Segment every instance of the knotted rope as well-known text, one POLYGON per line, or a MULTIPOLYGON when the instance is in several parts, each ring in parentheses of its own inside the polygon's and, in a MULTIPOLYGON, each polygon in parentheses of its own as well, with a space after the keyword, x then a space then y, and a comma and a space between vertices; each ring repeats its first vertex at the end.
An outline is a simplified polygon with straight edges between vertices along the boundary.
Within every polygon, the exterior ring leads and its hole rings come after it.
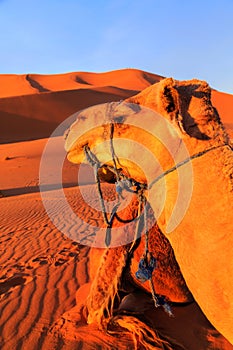
POLYGON ((140 183, 128 177, 117 168, 117 158, 115 154, 113 143, 114 124, 110 123, 110 148, 114 166, 107 166, 107 168, 115 173, 116 177, 116 191, 118 199, 117 204, 113 207, 109 220, 108 218, 104 202, 99 175, 98 173, 99 169, 103 166, 94 153, 90 149, 88 145, 84 145, 84 151, 87 161, 94 169, 95 181, 97 185, 99 199, 103 215, 104 221, 107 226, 105 240, 106 247, 109 247, 111 243, 111 231, 114 219, 117 215, 117 210, 121 203, 120 200, 123 190, 137 194, 138 198, 138 209, 137 224, 134 239, 128 251, 128 256, 131 257, 137 241, 141 236, 141 232, 144 226, 145 234, 145 253, 139 263, 139 268, 136 274, 136 278, 140 280, 143 283, 148 280, 150 284, 151 292, 155 307, 163 306, 164 310, 171 316, 173 315, 169 305, 166 301, 164 296, 158 295, 155 291, 152 279, 152 274, 156 267, 156 260, 149 251, 149 233, 147 225, 147 211, 146 207, 147 203, 145 193, 147 188, 146 184, 140 183), (143 226, 141 220, 142 209, 143 211, 143 226))

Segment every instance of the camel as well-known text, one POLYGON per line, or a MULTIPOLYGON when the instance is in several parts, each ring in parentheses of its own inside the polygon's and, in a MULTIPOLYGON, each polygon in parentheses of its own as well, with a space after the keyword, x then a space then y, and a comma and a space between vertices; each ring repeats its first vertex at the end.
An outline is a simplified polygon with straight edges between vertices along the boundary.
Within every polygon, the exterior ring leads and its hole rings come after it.
MULTIPOLYGON (((181 82, 168 78, 147 88, 137 95, 111 106, 117 111, 112 114, 111 120, 106 118, 106 113, 96 113, 92 120, 83 113, 78 114, 77 120, 70 128, 67 134, 65 147, 70 161, 77 163, 85 162, 84 146, 88 145, 101 163, 111 167, 106 168, 114 170, 113 154, 108 141, 111 136, 109 125, 114 125, 114 153, 119 159, 119 167, 123 174, 127 174, 136 181, 148 184, 148 200, 155 216, 158 227, 150 237, 154 237, 159 230, 165 235, 174 252, 174 258, 177 262, 185 281, 180 276, 176 279, 177 293, 177 301, 188 301, 192 299, 191 293, 205 315, 213 325, 229 342, 233 344, 233 294, 232 281, 233 271, 232 200, 233 156, 228 137, 217 112, 211 102, 211 89, 205 81, 194 80, 181 82), (182 218, 174 210, 179 192, 179 181, 182 174, 184 178, 184 199, 187 203, 186 209, 181 206, 182 218), (148 108, 163 117, 151 124, 151 118, 141 120, 137 125, 137 118, 142 118, 145 113, 143 108, 148 108), (150 151, 144 154, 143 159, 139 158, 138 144, 150 151), (191 189, 190 198, 185 198, 185 193, 191 189), (122 146, 124 140, 130 140, 126 147, 122 146), (161 169, 170 171, 161 176, 161 169), (178 168, 174 163, 174 156, 178 162, 178 168), (164 139, 169 139, 169 146, 165 143, 164 139), (152 158, 157 159, 153 164, 152 158), (179 175, 178 169, 183 170, 179 175), (183 154, 190 154, 189 158, 183 154), (153 132, 159 137, 154 137, 153 132)), ((108 294, 98 290, 100 278, 105 278, 106 272, 115 256, 115 265, 116 277, 113 282, 112 295, 116 293, 125 263, 126 249, 124 245, 117 247, 117 240, 114 248, 107 248, 96 254, 101 254, 101 264, 87 300, 88 318, 89 323, 97 322, 102 325, 107 317, 105 310, 108 303, 104 299, 108 294)), ((143 237, 131 266, 131 275, 135 272, 135 261, 139 261, 144 243, 143 237)), ((104 179, 107 172, 105 167, 101 167, 99 171, 104 179)), ((168 298, 176 300, 175 293, 168 293, 168 298)), ((139 286, 148 290, 147 286, 139 286)), ((90 110, 88 115, 94 114, 90 110)), ((153 239, 151 248, 153 251, 153 239)))

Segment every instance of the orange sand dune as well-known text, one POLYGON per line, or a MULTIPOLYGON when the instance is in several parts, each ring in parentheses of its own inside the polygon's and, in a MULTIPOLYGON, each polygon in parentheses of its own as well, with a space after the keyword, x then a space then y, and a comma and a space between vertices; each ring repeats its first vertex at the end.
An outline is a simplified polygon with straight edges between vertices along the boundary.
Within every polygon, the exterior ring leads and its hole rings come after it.
POLYGON ((35 93, 35 89, 34 89, 26 78, 28 76, 24 75, 7 74, 5 75, 0 75, 0 96, 1 98, 13 96, 24 95, 31 94, 35 93))
POLYGON ((1 253, 0 262, 0 307, 1 311, 0 324, 0 348, 5 350, 24 349, 30 350, 43 349, 44 338, 51 324, 65 311, 75 305, 75 293, 80 286, 88 281, 88 276, 85 271, 88 260, 88 247, 78 247, 76 243, 61 234, 49 220, 41 203, 40 194, 29 194, 16 197, 2 198, 0 204, 0 215, 1 219, 0 230, 1 253))
MULTIPOLYGON (((134 95, 150 85, 160 81, 164 77, 157 75, 134 69, 125 69, 104 73, 72 73, 52 75, 0 75, 0 143, 14 142, 48 137, 61 122, 74 113, 80 110, 96 104, 124 99, 134 95)), ((230 133, 233 137, 233 125, 232 121, 233 109, 233 95, 223 93, 213 90, 213 103, 218 110, 222 119, 230 133)))
POLYGON ((59 75, 30 75, 31 79, 37 82, 42 86, 51 91, 63 90, 76 89, 78 88, 97 87, 113 86, 118 88, 132 90, 141 90, 154 83, 159 81, 164 77, 135 69, 123 69, 121 70, 114 71, 103 73, 90 73, 86 72, 70 73, 59 75))
POLYGON ((121 89, 136 90, 141 90, 154 83, 159 81, 164 77, 150 73, 135 69, 124 69, 102 73, 75 72, 63 74, 45 75, 34 74, 20 75, 6 74, 8 75, 0 75, 0 98, 5 97, 17 96, 54 91, 75 90, 84 88, 113 86, 121 89))
MULTIPOLYGON (((89 248, 85 246, 78 246, 76 242, 63 235, 51 222, 44 209, 39 191, 39 170, 41 155, 47 139, 38 139, 48 137, 58 124, 76 111, 92 105, 126 98, 162 79, 161 76, 133 69, 128 69, 104 73, 72 73, 53 75, 0 75, 0 143, 9 143, 0 145, 0 189, 3 195, 0 201, 0 346, 1 350, 40 350, 61 349, 66 350, 81 349, 85 350, 96 349, 134 349, 131 338, 114 338, 88 326, 78 328, 74 321, 80 316, 76 307, 84 302, 89 286, 89 248), (59 338, 60 334, 65 334, 65 339, 59 338)), ((186 350, 229 350, 233 348, 208 322, 195 303, 184 307, 173 306, 176 319, 170 319, 160 310, 145 311, 145 316, 158 330, 182 344, 186 350)), ((94 221, 98 227, 104 222, 100 213, 93 212, 84 202, 78 187, 64 189, 69 202, 82 219, 94 221)), ((233 95, 213 91, 214 104, 229 132, 233 134, 233 95)), ((54 165, 59 154, 58 147, 62 142, 62 137, 53 139, 54 145, 53 149, 48 155, 49 194, 56 199, 57 187, 56 169, 54 165)), ((78 167, 66 161, 63 168, 63 187, 77 186, 78 167)), ((93 183, 93 172, 87 166, 79 184, 93 183)), ((92 184, 81 187, 94 202, 92 184)), ((65 215, 59 219, 66 225, 71 221, 65 215)), ((110 194, 113 188, 104 184, 104 191, 110 194)), ((147 298, 144 294, 140 300, 146 302, 147 298)), ((94 230, 88 233, 91 238, 94 234, 94 230)), ((78 231, 86 231, 80 226, 78 231)), ((178 345, 175 350, 182 349, 178 345)))
MULTIPOLYGON (((124 99, 128 96, 132 96, 135 92, 116 88, 100 88, 98 89, 88 89, 61 91, 42 94, 15 97, 0 99, 0 129, 1 127, 0 143, 3 143, 19 141, 48 137, 61 122, 74 113, 80 110, 96 104, 124 99)), ((65 127, 62 133, 65 131, 65 127)))
POLYGON ((104 73, 87 73, 83 72, 52 75, 0 75, 0 126, 1 132, 0 139, 0 143, 20 141, 48 137, 61 122, 74 113, 80 110, 96 104, 124 99, 135 94, 150 85, 163 79, 161 76, 134 69, 125 69, 104 73))
MULTIPOLYGON (((0 259, 0 306, 1 310, 0 327, 0 346, 2 350, 16 349, 39 350, 61 349, 65 350, 82 349, 86 350, 95 349, 134 349, 131 336, 114 338, 95 328, 87 326, 83 320, 80 326, 75 322, 80 319, 78 305, 82 305, 87 294, 89 278, 89 248, 78 244, 65 236, 50 222, 42 204, 39 193, 21 195, 16 197, 2 198, 0 202, 0 240, 2 249, 0 259)), ((159 309, 155 310, 152 303, 145 313, 145 317, 165 335, 174 340, 185 347, 175 346, 174 349, 199 350, 231 350, 232 346, 218 333, 214 330, 195 303, 188 306, 172 306, 176 317, 171 319, 159 309)), ((102 214, 91 210, 87 211, 85 202, 77 188, 65 189, 67 198, 78 214, 85 221, 94 220, 100 228, 103 224, 102 214)), ((50 196, 57 200, 57 216, 65 225, 70 222, 70 217, 61 216, 59 212, 59 191, 51 191, 50 196)), ((92 204, 96 199, 93 195, 93 185, 83 187, 92 204)), ((148 301, 148 295, 140 296, 142 309, 148 301)), ((113 189, 110 185, 104 185, 104 189, 110 194, 113 189)), ((89 229, 88 235, 92 238, 96 230, 93 225, 93 232, 89 229)), ((132 298, 125 302, 131 310, 132 298)), ((80 233, 84 231, 82 224, 76 228, 80 233)), ((138 308, 138 304, 133 302, 134 307, 138 308)), ((71 229, 68 224, 67 233, 71 229)))
MULTIPOLYGON (((26 193, 39 192, 39 171, 41 158, 43 150, 48 140, 45 139, 0 145, 0 160, 1 174, 0 172, 1 193, 5 196, 13 196, 26 193)), ((47 155, 48 172, 50 188, 55 188, 58 184, 55 172, 56 172, 56 164, 57 160, 60 155, 60 150, 63 149, 63 137, 52 138, 53 145, 50 151, 47 155)), ((63 174, 62 178, 64 187, 76 186, 78 182, 78 174, 79 166, 72 164, 66 158, 63 167, 63 174)), ((94 183, 94 178, 92 169, 88 166, 84 165, 82 171, 79 176, 79 184, 94 183)))
POLYGON ((223 120, 223 122, 227 124, 227 123, 232 124, 233 122, 233 95, 213 90, 212 93, 212 100, 213 104, 217 109, 219 113, 219 114, 223 120))
POLYGON ((217 109, 220 116, 226 128, 232 139, 233 139, 233 95, 213 90, 212 93, 212 98, 213 104, 217 109))
MULTIPOLYGON (((72 73, 52 75, 0 75, 0 126, 1 132, 0 139, 0 143, 4 143, 28 140, 49 137, 55 128, 64 120, 75 112, 93 105, 111 101, 115 101, 128 98, 152 84, 154 84, 164 78, 157 75, 134 69, 125 69, 104 73, 72 73)), ((232 132, 232 116, 233 96, 229 94, 213 91, 213 100, 214 104, 218 110, 223 121, 228 129, 232 132)))

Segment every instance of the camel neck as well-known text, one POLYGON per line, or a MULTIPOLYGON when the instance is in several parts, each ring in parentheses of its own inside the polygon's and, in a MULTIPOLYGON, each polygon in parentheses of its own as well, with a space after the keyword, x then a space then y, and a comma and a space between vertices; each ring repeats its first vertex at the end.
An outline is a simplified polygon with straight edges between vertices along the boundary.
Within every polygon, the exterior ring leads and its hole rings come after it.
MULTIPOLYGON (((225 145, 217 147, 211 152, 208 152, 206 156, 209 155, 205 162, 205 168, 207 169, 209 182, 217 183, 218 181, 219 185, 218 192, 227 197, 227 193, 232 195, 233 191, 233 155, 232 148, 229 144, 225 144, 225 145), (215 175, 218 174, 218 176, 215 175)), ((199 170, 202 158, 199 158, 199 161, 194 161, 192 165, 194 170, 194 176, 195 174, 195 170, 199 170)))
POLYGON ((155 183, 156 183, 167 175, 175 171, 179 168, 191 161, 197 158, 199 158, 205 155, 205 154, 218 149, 220 148, 227 147, 230 149, 231 149, 230 145, 228 144, 225 144, 221 145, 213 146, 209 148, 202 151, 198 152, 176 164, 176 165, 168 169, 158 176, 149 184, 148 188, 151 189, 155 183))

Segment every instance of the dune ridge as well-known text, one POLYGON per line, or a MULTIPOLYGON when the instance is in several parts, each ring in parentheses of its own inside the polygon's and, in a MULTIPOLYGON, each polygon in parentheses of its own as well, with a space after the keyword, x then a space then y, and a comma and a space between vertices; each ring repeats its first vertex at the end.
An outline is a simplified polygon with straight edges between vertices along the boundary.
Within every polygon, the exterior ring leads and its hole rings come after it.
MULTIPOLYGON (((72 73, 49 75, 28 74, 24 75, 0 75, 0 143, 5 143, 23 141, 49 137, 55 128, 63 121, 74 113, 78 111, 93 105, 112 101, 116 101, 128 98, 136 94, 152 84, 158 82, 165 77, 135 69, 123 69, 110 72, 102 73, 74 72, 72 73)), ((233 95, 212 90, 213 103, 218 110, 222 119, 232 136, 233 134, 233 125, 232 121, 233 109, 233 95)))
POLYGON ((124 69, 102 73, 80 72, 74 72, 62 74, 45 75, 35 74, 24 74, 20 75, 12 74, 0 75, 0 98, 6 97, 19 96, 53 91, 75 90, 90 87, 94 88, 99 87, 114 86, 118 88, 130 90, 141 90, 152 84, 153 84, 164 78, 158 75, 136 69, 124 69))

